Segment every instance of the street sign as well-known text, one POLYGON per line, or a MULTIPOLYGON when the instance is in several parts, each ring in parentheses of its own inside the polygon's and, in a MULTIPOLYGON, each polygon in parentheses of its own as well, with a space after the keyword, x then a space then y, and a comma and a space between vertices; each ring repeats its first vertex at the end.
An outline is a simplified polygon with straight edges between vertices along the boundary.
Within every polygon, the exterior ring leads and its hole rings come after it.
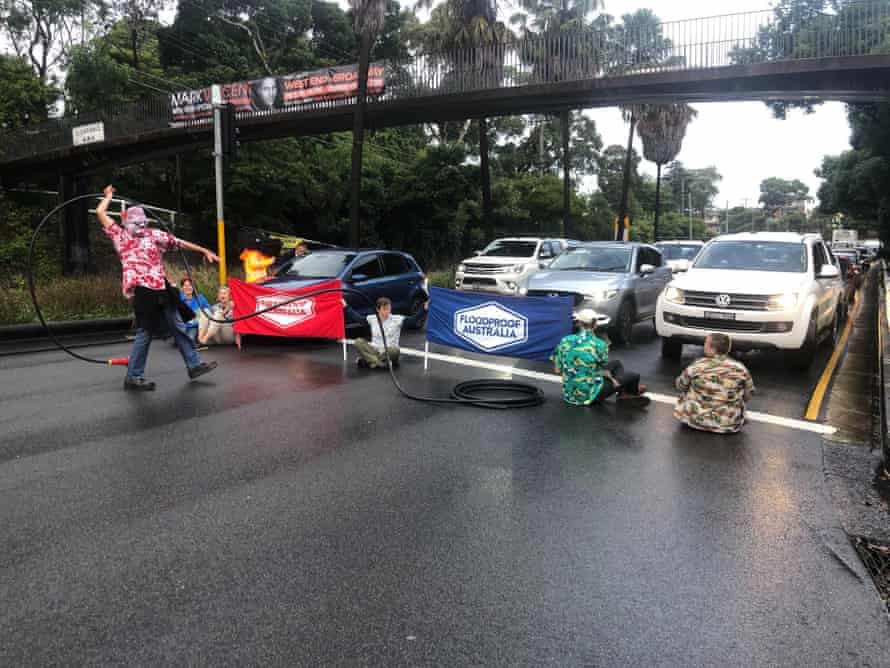
POLYGON ((72 128, 72 142, 74 146, 105 141, 104 122, 100 121, 94 123, 78 126, 72 128))

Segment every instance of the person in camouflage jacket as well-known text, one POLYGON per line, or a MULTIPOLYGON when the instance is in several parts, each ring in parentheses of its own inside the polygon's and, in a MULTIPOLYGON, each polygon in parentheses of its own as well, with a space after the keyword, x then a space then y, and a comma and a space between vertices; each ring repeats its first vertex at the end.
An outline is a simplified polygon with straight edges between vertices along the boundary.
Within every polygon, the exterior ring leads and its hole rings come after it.
POLYGON ((691 428, 717 433, 734 433, 740 430, 745 420, 745 405, 754 393, 753 380, 747 368, 740 362, 727 356, 731 347, 731 339, 728 335, 715 333, 707 337, 704 344, 705 356, 687 367, 676 380, 676 387, 682 393, 673 412, 676 418, 691 428))

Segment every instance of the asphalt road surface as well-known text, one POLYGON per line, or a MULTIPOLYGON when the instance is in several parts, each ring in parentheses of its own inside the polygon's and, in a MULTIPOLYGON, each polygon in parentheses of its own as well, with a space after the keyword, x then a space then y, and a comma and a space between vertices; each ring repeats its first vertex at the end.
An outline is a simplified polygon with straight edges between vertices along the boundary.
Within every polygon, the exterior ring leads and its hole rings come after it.
MULTIPOLYGON (((820 436, 805 430, 751 422, 739 436, 719 437, 688 431, 674 423, 669 405, 654 403, 645 410, 569 407, 560 401, 558 384, 540 382, 548 401, 534 410, 498 411, 420 403, 400 397, 384 372, 360 371, 330 342, 249 342, 244 352, 217 348, 203 355, 221 362, 215 373, 189 383, 178 354, 166 343, 154 342, 148 368, 156 393, 123 393, 122 369, 85 364, 52 352, 0 358, 0 665, 565 666, 888 666, 890 625, 875 591, 838 523, 823 481, 820 436)), ((775 355, 745 355, 758 387, 753 410, 800 419, 827 352, 808 374, 788 372, 775 355)), ((406 358, 397 374, 411 390, 445 396, 457 380, 499 375, 453 364, 406 358)), ((662 362, 650 327, 643 325, 633 346, 613 351, 657 392, 669 393, 680 364, 662 362)), ((95 350, 102 357, 125 355, 125 345, 95 350)), ((408 334, 402 344, 420 349, 422 338, 408 334)))

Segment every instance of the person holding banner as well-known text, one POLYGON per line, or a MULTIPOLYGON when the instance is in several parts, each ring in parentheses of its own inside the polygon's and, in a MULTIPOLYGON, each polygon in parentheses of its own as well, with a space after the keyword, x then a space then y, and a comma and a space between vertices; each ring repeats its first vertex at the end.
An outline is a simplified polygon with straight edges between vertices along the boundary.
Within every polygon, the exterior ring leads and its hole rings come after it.
POLYGON ((556 372, 562 376, 564 400, 571 405, 586 406, 601 403, 615 393, 621 405, 644 407, 650 403, 649 397, 644 396, 646 387, 640 383, 640 374, 626 371, 619 360, 609 361, 609 345, 596 334, 598 326, 608 324, 609 318, 589 309, 583 309, 576 314, 580 329, 578 333, 564 337, 551 356, 556 372))

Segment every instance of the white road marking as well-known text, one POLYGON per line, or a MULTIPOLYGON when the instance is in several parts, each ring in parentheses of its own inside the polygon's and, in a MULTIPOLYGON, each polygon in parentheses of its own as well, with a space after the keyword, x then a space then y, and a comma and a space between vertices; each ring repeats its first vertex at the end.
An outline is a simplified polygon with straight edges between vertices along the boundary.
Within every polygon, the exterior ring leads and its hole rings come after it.
MULTIPOLYGON (((430 352, 428 359, 493 371, 512 376, 520 376, 557 384, 561 384, 561 378, 554 374, 518 368, 496 363, 430 352)), ((755 411, 746 411, 746 420, 779 426, 824 435, 830 435, 836 433, 836 428, 829 425, 788 418, 755 411)), ((671 406, 675 405, 677 398, 673 396, 651 392, 646 392, 652 401, 671 406)), ((425 354, 423 350, 401 347, 401 355, 423 358, 425 354)), ((346 341, 352 343, 351 339, 346 341)))

